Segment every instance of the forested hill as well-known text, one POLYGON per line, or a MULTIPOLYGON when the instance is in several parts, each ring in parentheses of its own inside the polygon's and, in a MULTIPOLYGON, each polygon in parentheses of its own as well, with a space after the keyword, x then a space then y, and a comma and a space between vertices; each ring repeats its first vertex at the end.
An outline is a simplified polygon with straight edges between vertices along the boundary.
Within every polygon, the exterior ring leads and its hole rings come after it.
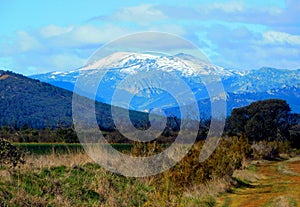
MULTIPOLYGON (((43 82, 26 77, 22 75, 7 71, 0 70, 0 126, 8 126, 17 129, 25 127, 40 129, 48 127, 53 128, 62 127, 60 126, 69 127, 72 125, 72 101, 73 93, 67 90, 59 88, 43 82)), ((109 131, 114 129, 114 124, 111 117, 111 106, 107 104, 96 102, 95 104, 98 124, 102 130, 109 131)), ((147 122, 148 124, 148 114, 140 112, 130 111, 130 117, 132 121, 136 126, 143 125, 147 122)), ((128 112, 124 109, 116 107, 118 113, 126 115, 128 112)))
MULTIPOLYGON (((28 78, 22 75, 13 73, 8 71, 0 71, 0 126, 8 126, 17 129, 25 127, 40 129, 48 127, 51 128, 55 128, 63 126, 68 127, 72 126, 72 99, 73 93, 64 89, 59 88, 52 85, 28 78)), ((113 123, 110 118, 110 105, 97 102, 96 104, 97 116, 100 127, 108 130, 113 128, 113 123)))
POLYGON ((72 110, 71 106, 72 102, 72 92, 52 86, 52 85, 28 78, 24 76, 7 71, 0 70, 0 126, 9 126, 17 128, 26 126, 36 128, 54 127, 58 125, 72 125, 72 110))

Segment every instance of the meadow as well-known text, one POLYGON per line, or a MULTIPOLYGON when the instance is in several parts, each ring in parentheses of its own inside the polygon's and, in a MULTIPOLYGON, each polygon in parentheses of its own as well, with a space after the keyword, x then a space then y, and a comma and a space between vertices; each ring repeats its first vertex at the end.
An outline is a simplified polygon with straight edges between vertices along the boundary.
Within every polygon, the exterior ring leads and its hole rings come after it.
MULTIPOLYGON (((32 154, 38 155, 59 154, 64 154, 68 153, 68 154, 72 153, 83 152, 85 151, 80 143, 14 143, 15 146, 19 147, 19 148, 27 153, 32 154)), ((119 143, 115 143, 110 145, 115 148, 117 150, 122 152, 125 151, 130 151, 134 145, 130 144, 126 144, 122 143, 118 144, 119 143)))
MULTIPOLYGON (((299 181, 298 176, 299 165, 284 160, 280 161, 261 161, 252 157, 254 153, 245 137, 225 137, 221 141, 219 146, 210 158, 202 163, 198 162, 199 152, 204 142, 197 142, 183 160, 169 170, 155 176, 140 178, 131 178, 110 172, 95 163, 82 149, 79 144, 63 144, 53 143, 33 144, 16 144, 22 149, 27 149, 31 153, 26 153, 24 158, 25 163, 13 168, 2 166, 0 170, 0 206, 104 206, 108 207, 131 206, 175 206, 198 206, 210 207, 217 206, 251 206, 252 199, 247 199, 247 195, 266 197, 258 206, 283 206, 279 202, 288 202, 290 206, 296 206, 298 202, 297 197, 291 195, 287 189, 292 185, 287 176, 293 176, 292 181, 299 181), (278 179, 279 185, 274 180, 278 169, 285 175, 284 180, 278 179), (277 191, 281 193, 268 194, 268 191, 277 191), (275 199, 273 203, 271 201, 273 197, 275 199), (274 182, 268 185, 273 179, 274 182), (283 182, 287 184, 279 184, 283 182)), ((127 151, 130 147, 130 153, 135 156, 151 155, 160 151, 164 148, 155 142, 146 145, 118 144, 113 147, 127 151)), ((287 160, 290 155, 285 155, 287 160)))

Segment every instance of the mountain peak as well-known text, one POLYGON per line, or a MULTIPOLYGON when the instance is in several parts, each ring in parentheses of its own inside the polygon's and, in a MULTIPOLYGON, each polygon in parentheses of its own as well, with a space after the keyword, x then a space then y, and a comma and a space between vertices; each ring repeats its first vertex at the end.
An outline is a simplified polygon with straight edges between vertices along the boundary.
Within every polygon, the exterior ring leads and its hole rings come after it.
POLYGON ((142 53, 124 52, 116 52, 93 62, 81 68, 80 70, 100 69, 107 69, 111 68, 120 67, 122 62, 124 65, 124 62, 132 60, 143 60, 149 58, 154 58, 155 56, 147 54, 142 53))
MULTIPOLYGON (((294 110, 300 110, 296 103, 298 103, 297 97, 300 90, 300 70, 285 70, 266 67, 256 70, 238 71, 230 70, 211 64, 191 55, 182 53, 170 56, 160 54, 120 52, 111 54, 80 69, 62 73, 56 72, 35 76, 35 78, 69 90, 73 91, 77 78, 81 75, 93 78, 95 73, 95 69, 103 69, 107 72, 103 78, 101 88, 105 89, 97 94, 97 99, 106 103, 111 103, 111 98, 116 88, 120 83, 129 74, 141 74, 142 76, 134 77, 127 82, 128 86, 133 83, 134 78, 138 79, 146 74, 150 70, 157 70, 165 72, 175 72, 178 77, 185 81, 192 90, 198 100, 203 100, 209 98, 201 77, 208 78, 204 80, 214 80, 214 76, 220 77, 227 93, 231 93, 231 99, 228 107, 236 106, 234 107, 245 105, 255 100, 278 97, 288 100, 294 110)), ((164 106, 169 108, 173 106, 165 96, 159 99, 147 96, 155 93, 160 94, 161 92, 152 88, 150 82, 144 81, 142 87, 150 88, 149 91, 142 91, 140 86, 136 85, 129 87, 124 90, 129 95, 135 94, 138 97, 132 106, 132 109, 140 110, 140 106, 151 108, 164 106), (141 94, 136 92, 141 90, 141 94), (145 103, 141 101, 145 98, 145 103)), ((163 82, 159 72, 154 81, 163 82)), ((129 107, 121 104, 118 106, 129 107)))
POLYGON ((217 66, 193 56, 193 55, 182 53, 175 55, 166 55, 158 54, 126 52, 117 52, 109 55, 105 57, 95 61, 81 68, 80 70, 105 69, 119 69, 119 73, 135 74, 139 72, 146 72, 150 70, 154 70, 166 72, 178 72, 182 75, 186 77, 204 75, 215 75, 226 76, 231 75, 231 72, 223 70, 224 68, 217 66))

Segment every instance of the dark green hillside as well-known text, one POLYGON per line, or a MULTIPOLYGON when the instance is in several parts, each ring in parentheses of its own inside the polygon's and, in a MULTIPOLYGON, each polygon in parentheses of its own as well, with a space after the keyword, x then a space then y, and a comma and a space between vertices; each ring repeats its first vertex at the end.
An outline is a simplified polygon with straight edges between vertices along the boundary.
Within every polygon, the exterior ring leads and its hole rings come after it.
POLYGON ((59 125, 65 125, 70 126, 72 123, 71 103, 72 99, 72 93, 68 91, 53 86, 49 84, 40 82, 15 73, 0 70, 0 126, 10 126, 16 128, 27 126, 29 127, 36 128, 55 127, 59 125))
MULTIPOLYGON (((0 126, 7 126, 15 129, 26 128, 31 128, 38 129, 49 128, 70 127, 72 124, 72 99, 73 93, 67 90, 56 87, 49 84, 28 78, 22 75, 0 70, 0 126)), ((96 101, 96 113, 99 126, 102 130, 109 131, 114 131, 114 125, 111 116, 111 106, 96 101)), ((138 127, 145 127, 148 120, 145 113, 131 111, 130 113, 132 122, 138 127)), ((119 114, 127 114, 126 110, 120 108, 116 108, 119 110, 119 114)), ((83 102, 93 101, 85 98, 82 98, 83 102)), ((84 110, 88 109, 83 104, 82 109, 84 110)))
MULTIPOLYGON (((0 70, 0 136, 8 138, 12 141, 30 142, 34 141, 39 142, 56 142, 58 141, 73 142, 77 140, 74 136, 72 112, 72 105, 73 93, 67 90, 17 74, 7 71, 0 70)), ((112 142, 128 142, 128 140, 119 133, 115 128, 111 113, 111 105, 106 104, 96 101, 95 105, 97 121, 100 129, 108 134, 107 139, 112 142)), ((149 125, 148 113, 129 111, 131 121, 136 128, 143 129, 147 129, 149 125)), ((87 98, 81 97, 80 108, 82 114, 90 110, 88 105, 92 100, 87 98)), ((167 122, 168 128, 168 137, 171 135, 170 128, 176 131, 179 127, 176 120, 169 118, 167 122)), ((122 108, 116 107, 119 116, 123 121, 123 116, 127 116, 128 111, 122 108)), ((87 120, 79 120, 89 125, 90 117, 86 117, 87 120)), ((124 126, 126 128, 128 124, 132 124, 126 122, 124 126)))

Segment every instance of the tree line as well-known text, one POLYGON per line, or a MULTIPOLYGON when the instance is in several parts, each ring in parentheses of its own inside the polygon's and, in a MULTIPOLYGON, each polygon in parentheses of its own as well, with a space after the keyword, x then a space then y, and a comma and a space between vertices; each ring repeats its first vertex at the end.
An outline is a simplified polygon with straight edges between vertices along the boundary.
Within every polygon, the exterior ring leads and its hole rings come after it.
MULTIPOLYGON (((271 99, 267 100, 255 102, 247 106, 234 109, 231 114, 227 119, 224 134, 230 136, 246 136, 250 143, 262 141, 289 141, 292 145, 294 147, 300 148, 300 115, 292 113, 290 108, 286 101, 277 99, 271 99)), ((17 128, 10 126, 2 126, 0 129, 0 137, 5 138, 10 141, 15 142, 56 142, 75 143, 79 142, 73 125, 62 125, 55 128, 49 127, 37 129, 24 125, 23 127, 17 128)), ((158 142, 165 143, 169 143, 175 140, 179 130, 180 130, 180 120, 173 117, 168 119, 167 124, 168 125, 157 140, 158 142)), ((113 143, 127 143, 132 141, 129 140, 112 127, 101 127, 101 122, 99 122, 99 127, 107 140, 113 143)), ((210 119, 206 120, 202 120, 200 124, 197 140, 201 140, 205 139, 209 129, 210 119)), ((143 127, 147 128, 149 124, 148 122, 144 123, 146 120, 145 116, 139 117, 135 115, 134 119, 141 118, 145 120, 135 127, 143 127)))

